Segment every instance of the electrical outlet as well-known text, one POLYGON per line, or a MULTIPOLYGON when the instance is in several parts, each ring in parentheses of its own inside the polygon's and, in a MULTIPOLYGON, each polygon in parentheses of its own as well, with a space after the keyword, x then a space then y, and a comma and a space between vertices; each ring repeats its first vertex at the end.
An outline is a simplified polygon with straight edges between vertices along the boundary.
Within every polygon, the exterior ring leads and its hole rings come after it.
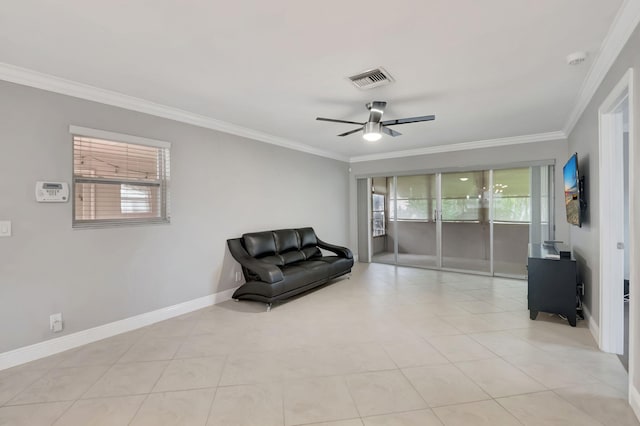
POLYGON ((0 221, 0 237, 10 237, 12 233, 11 232, 11 221, 0 221))
POLYGON ((57 314, 52 314, 50 317, 50 330, 55 333, 55 332, 59 332, 63 330, 63 326, 62 315, 61 313, 55 313, 57 314))
POLYGON ((235 282, 240 282, 241 280, 241 272, 236 271, 235 274, 235 282))

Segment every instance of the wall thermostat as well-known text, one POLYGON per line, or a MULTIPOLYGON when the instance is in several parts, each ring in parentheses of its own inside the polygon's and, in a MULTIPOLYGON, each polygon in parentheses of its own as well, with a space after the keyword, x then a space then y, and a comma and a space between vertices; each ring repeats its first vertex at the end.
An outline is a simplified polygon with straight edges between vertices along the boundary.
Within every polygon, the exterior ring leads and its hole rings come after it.
POLYGON ((64 182, 42 182, 40 181, 36 183, 35 193, 37 202, 67 202, 69 199, 69 185, 64 182))

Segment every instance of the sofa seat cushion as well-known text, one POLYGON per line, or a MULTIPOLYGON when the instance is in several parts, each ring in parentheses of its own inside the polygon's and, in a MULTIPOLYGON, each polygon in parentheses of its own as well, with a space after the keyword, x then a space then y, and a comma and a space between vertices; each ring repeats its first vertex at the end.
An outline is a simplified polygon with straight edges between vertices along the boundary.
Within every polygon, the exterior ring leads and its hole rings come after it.
POLYGON ((306 269, 319 269, 324 270, 324 277, 327 278, 330 274, 330 269, 328 266, 327 262, 322 262, 319 258, 312 260, 308 260, 297 263, 296 266, 302 267, 306 269))
POLYGON ((353 265, 353 259, 348 259, 336 256, 323 256, 319 260, 327 264, 329 268, 329 277, 331 277, 342 274, 346 271, 350 270, 353 265))
POLYGON ((326 280, 328 276, 328 271, 326 264, 322 265, 311 265, 303 266, 303 264, 308 262, 298 262, 300 263, 282 267, 284 278, 284 284, 283 291, 286 292, 311 283, 318 281, 326 280))
POLYGON ((322 256, 321 250, 318 247, 314 246, 309 246, 311 247, 306 247, 301 250, 305 257, 305 259, 312 259, 317 258, 322 256))
POLYGON ((298 262, 305 260, 305 256, 302 251, 295 249, 280 254, 280 255, 283 260, 283 266, 289 265, 298 262))
POLYGON ((273 254, 275 255, 271 255, 259 258, 262 261, 268 263, 272 265, 280 266, 284 266, 285 264, 285 260, 282 256, 278 254, 273 254))

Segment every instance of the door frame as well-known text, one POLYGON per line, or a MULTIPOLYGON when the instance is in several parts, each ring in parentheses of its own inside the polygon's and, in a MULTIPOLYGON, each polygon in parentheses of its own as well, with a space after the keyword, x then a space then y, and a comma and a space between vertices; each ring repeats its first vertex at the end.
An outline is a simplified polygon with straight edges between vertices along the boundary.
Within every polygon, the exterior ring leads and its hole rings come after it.
MULTIPOLYGON (((633 158, 634 127, 633 122, 634 113, 633 96, 634 76, 633 69, 629 69, 601 105, 598 111, 599 127, 599 264, 599 292, 600 298, 598 343, 601 350, 622 355, 624 348, 624 282, 624 250, 618 247, 619 242, 624 244, 624 209, 611 209, 611 206, 624 206, 624 190, 623 161, 629 161, 624 159, 622 139, 623 133, 621 107, 626 101, 628 105, 629 119, 629 158, 633 158)), ((633 355, 635 351, 634 333, 635 313, 634 304, 630 303, 629 344, 629 376, 632 377, 633 355)), ((633 201, 633 190, 634 176, 633 167, 629 167, 629 182, 630 234, 632 231, 634 214, 633 201)), ((634 239, 629 238, 630 254, 634 253, 634 239)), ((632 261, 630 267, 630 276, 635 278, 635 267, 632 261)))

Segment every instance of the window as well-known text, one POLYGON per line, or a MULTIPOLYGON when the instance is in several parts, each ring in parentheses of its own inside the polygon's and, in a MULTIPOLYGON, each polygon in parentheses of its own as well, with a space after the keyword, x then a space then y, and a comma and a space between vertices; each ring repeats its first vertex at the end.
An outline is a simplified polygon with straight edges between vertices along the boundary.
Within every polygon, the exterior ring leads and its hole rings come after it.
POLYGON ((77 228, 88 227, 114 226, 128 224, 169 223, 168 200, 169 166, 170 143, 72 126, 74 167, 73 174, 74 205, 73 212, 73 226, 77 228))
POLYGON ((377 194, 373 193, 372 196, 372 216, 373 222, 372 235, 373 237, 382 236, 386 234, 385 222, 385 195, 381 194, 377 194))
POLYGON ((416 175, 414 176, 401 176, 397 177, 397 193, 393 188, 389 189, 391 194, 396 194, 397 200, 392 199, 392 204, 390 214, 392 219, 394 219, 395 209, 394 200, 397 204, 397 212, 398 220, 429 221, 433 219, 432 214, 436 206, 435 191, 435 175, 416 175))
POLYGON ((472 171, 468 172, 464 172, 442 173, 442 220, 446 222, 486 222, 488 219, 488 207, 486 200, 488 199, 487 188, 489 180, 489 171, 472 171))
MULTIPOLYGON (((493 197, 494 209, 493 213, 495 222, 524 223, 529 223, 531 219, 530 171, 530 168, 520 168, 518 169, 511 169, 495 170, 494 174, 493 197)), ((546 211, 543 207, 542 211, 546 211)))
POLYGON ((151 192, 149 187, 137 187, 133 185, 122 184, 120 191, 120 197, 121 213, 152 213, 151 200, 151 192))

